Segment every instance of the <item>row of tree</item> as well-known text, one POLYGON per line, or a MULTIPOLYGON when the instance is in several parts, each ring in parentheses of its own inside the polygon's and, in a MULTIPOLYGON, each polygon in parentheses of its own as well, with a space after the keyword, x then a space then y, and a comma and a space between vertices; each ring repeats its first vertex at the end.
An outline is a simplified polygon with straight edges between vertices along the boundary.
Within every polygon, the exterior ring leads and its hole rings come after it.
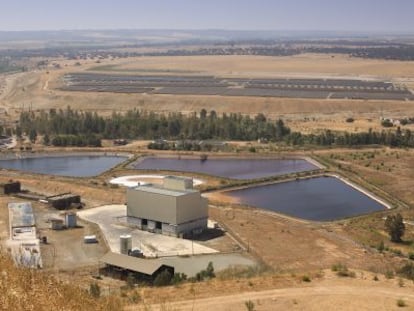
POLYGON ((48 112, 42 111, 38 113, 31 111, 21 112, 19 125, 15 128, 17 135, 25 133, 35 140, 38 134, 44 135, 46 144, 51 143, 57 146, 100 146, 100 139, 164 139, 185 141, 208 140, 212 139, 250 141, 261 139, 266 141, 279 142, 283 141, 291 145, 353 146, 366 145, 384 145, 394 147, 414 147, 414 135, 409 129, 384 130, 380 132, 370 131, 356 133, 338 132, 327 130, 317 134, 303 134, 299 132, 293 132, 280 120, 272 121, 263 114, 259 114, 254 117, 234 113, 218 115, 214 110, 209 112, 204 109, 199 113, 194 113, 186 115, 180 113, 158 114, 151 112, 132 110, 123 113, 113 112, 111 116, 105 117, 101 116, 96 113, 77 111, 69 107, 64 110, 52 110, 48 112))
POLYGON ((263 114, 259 114, 254 118, 235 113, 219 115, 214 111, 207 112, 204 108, 199 114, 184 115, 180 113, 158 114, 137 110, 133 110, 122 113, 115 112, 109 117, 100 116, 96 113, 76 111, 69 107, 64 110, 52 110, 48 112, 42 111, 38 113, 31 111, 21 112, 19 126, 22 132, 29 134, 35 132, 39 134, 52 136, 61 135, 98 135, 106 139, 116 139, 120 138, 133 139, 153 139, 157 138, 202 140, 211 139, 246 140, 256 140, 261 137, 277 141, 281 140, 291 131, 284 124, 282 120, 272 121, 267 119, 263 114))

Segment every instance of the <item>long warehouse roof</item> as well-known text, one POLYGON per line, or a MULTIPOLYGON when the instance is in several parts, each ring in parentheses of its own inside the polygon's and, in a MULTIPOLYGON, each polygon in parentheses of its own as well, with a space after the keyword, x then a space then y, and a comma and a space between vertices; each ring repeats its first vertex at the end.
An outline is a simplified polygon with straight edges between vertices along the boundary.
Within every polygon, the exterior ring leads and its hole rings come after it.
POLYGON ((132 271, 142 273, 148 275, 152 275, 161 267, 166 265, 161 263, 157 260, 151 259, 143 259, 117 253, 109 252, 103 256, 100 260, 103 263, 118 267, 132 271))

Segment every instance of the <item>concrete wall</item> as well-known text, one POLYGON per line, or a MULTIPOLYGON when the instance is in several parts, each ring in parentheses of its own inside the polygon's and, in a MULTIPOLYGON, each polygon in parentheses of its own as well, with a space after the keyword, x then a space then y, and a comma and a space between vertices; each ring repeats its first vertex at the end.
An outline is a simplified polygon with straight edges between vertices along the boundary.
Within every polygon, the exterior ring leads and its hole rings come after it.
POLYGON ((185 223, 190 221, 208 217, 208 206, 206 198, 201 197, 200 193, 196 192, 195 193, 191 193, 184 196, 177 197, 177 224, 185 223))
POLYGON ((127 189, 127 216, 134 218, 134 223, 141 229, 156 232, 161 232, 166 235, 179 236, 183 233, 189 233, 196 229, 204 229, 207 227, 208 209, 208 204, 206 199, 202 197, 199 192, 192 192, 177 196, 148 192, 144 191, 137 189, 127 189), (156 229, 156 222, 161 222, 161 230, 156 229), (147 225, 145 228, 142 224, 142 219, 147 219, 147 225))
POLYGON ((193 187, 193 180, 189 178, 185 178, 173 176, 168 176, 163 179, 163 185, 165 189, 181 190, 192 189, 193 187))
POLYGON ((127 189, 127 216, 129 216, 151 220, 160 221, 164 223, 169 223, 176 224, 176 197, 172 196, 146 192, 132 189, 127 189))
POLYGON ((176 231, 178 236, 182 233, 190 233, 194 230, 201 229, 203 230, 207 228, 207 223, 208 219, 206 218, 202 218, 204 219, 200 219, 196 220, 186 223, 178 225, 176 231))

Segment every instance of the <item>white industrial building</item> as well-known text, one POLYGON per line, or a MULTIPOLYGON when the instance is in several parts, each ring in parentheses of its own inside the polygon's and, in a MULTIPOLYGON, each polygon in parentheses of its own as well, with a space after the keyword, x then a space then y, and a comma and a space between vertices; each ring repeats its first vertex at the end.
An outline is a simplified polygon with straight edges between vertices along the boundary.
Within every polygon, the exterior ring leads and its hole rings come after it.
POLYGON ((127 189, 127 210, 128 222, 134 224, 140 229, 172 236, 184 237, 199 233, 207 228, 208 210, 207 200, 201 196, 200 192, 194 189, 192 179, 173 176, 166 176, 164 180, 163 186, 149 185, 143 185, 127 189))

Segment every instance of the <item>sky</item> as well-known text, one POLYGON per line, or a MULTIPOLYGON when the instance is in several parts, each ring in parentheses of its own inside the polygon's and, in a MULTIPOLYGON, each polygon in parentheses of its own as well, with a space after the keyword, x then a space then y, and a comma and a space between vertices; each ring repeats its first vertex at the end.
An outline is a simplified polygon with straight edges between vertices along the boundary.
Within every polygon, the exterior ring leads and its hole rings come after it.
POLYGON ((374 32, 393 32, 414 33, 414 0, 251 0, 0 0, 0 30, 6 31, 29 30, 93 29, 215 29, 238 30, 304 30, 374 32))

